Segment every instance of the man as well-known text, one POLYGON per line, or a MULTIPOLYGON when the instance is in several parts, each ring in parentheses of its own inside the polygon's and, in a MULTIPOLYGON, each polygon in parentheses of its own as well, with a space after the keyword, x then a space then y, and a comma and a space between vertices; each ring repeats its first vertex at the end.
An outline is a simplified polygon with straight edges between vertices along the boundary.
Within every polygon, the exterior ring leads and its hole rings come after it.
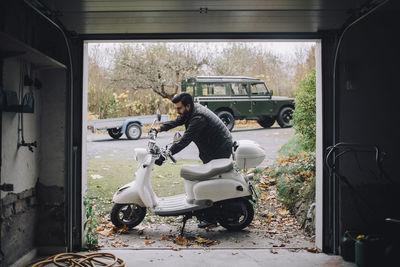
MULTIPOLYGON (((184 124, 186 129, 182 137, 179 142, 173 144, 170 148, 171 155, 179 152, 193 141, 199 149, 199 156, 203 163, 207 163, 213 159, 226 158, 230 158, 232 151, 232 135, 222 121, 211 111, 205 107, 199 104, 194 104, 191 94, 186 93, 181 93, 172 99, 172 100, 179 115, 176 120, 165 122, 156 130, 160 131, 168 131, 168 130, 184 124)), ((202 218, 198 226, 201 228, 210 227, 215 227, 216 223, 215 219, 208 221, 204 218, 202 218)))
POLYGON ((207 163, 213 159, 228 158, 232 155, 232 135, 221 120, 211 111, 205 107, 199 104, 194 104, 191 94, 185 93, 181 93, 172 99, 172 100, 179 115, 177 119, 163 123, 157 130, 160 132, 168 130, 184 124, 186 130, 180 141, 174 144, 170 148, 171 155, 179 152, 193 141, 199 149, 199 156, 203 163, 207 163))

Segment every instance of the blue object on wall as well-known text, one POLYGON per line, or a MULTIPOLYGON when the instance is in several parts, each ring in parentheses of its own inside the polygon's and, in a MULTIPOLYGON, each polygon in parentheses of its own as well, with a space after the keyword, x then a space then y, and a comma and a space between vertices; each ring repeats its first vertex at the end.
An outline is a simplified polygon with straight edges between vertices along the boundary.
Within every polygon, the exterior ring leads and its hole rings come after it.
POLYGON ((1 110, 7 112, 18 112, 19 108, 18 101, 17 93, 13 91, 6 90, 2 90, 1 93, 1 103, 0 101, 1 110))
POLYGON ((34 111, 34 96, 32 92, 29 92, 25 94, 23 99, 21 108, 20 112, 27 113, 33 113, 34 111))

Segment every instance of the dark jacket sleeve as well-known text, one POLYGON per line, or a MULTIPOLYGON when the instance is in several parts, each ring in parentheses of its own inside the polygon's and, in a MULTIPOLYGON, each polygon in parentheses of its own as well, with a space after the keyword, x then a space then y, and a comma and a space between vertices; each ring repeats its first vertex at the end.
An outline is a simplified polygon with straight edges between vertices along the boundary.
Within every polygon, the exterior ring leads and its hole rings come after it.
POLYGON ((204 128, 207 127, 207 122, 205 118, 201 116, 196 116, 191 119, 191 120, 188 127, 185 132, 180 141, 176 143, 171 146, 170 150, 172 154, 175 154, 179 152, 184 148, 189 145, 192 141, 198 139, 204 128))
POLYGON ((168 131, 168 130, 184 124, 185 122, 185 120, 180 116, 179 116, 174 120, 168 121, 161 124, 160 127, 161 131, 168 131))

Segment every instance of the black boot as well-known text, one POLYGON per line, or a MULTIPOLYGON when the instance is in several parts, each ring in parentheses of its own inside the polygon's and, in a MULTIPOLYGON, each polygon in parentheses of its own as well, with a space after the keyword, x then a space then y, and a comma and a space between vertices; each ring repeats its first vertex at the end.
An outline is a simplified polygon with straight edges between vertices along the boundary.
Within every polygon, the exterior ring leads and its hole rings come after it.
POLYGON ((213 228, 217 226, 217 222, 215 221, 211 221, 201 220, 199 224, 198 225, 199 228, 213 228))

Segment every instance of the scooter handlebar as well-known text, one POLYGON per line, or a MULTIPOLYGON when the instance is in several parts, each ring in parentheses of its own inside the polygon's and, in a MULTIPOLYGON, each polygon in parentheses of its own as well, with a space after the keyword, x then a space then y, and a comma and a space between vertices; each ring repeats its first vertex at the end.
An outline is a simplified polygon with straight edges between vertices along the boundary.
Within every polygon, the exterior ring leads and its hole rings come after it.
POLYGON ((172 156, 173 155, 169 153, 169 156, 171 160, 175 163, 177 162, 176 159, 172 156))

